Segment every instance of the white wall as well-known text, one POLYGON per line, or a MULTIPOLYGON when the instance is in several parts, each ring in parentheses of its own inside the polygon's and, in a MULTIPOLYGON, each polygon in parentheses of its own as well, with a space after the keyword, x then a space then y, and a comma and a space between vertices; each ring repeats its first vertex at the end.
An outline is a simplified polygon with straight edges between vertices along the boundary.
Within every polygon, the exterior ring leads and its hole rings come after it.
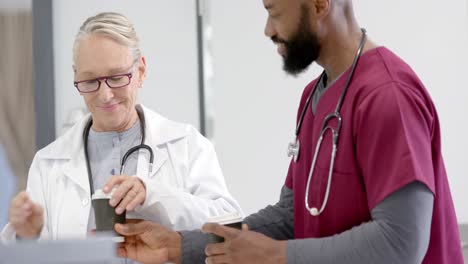
POLYGON ((198 65, 197 58, 195 15, 195 1, 179 0, 166 1, 162 0, 144 0, 134 1, 116 0, 112 1, 96 0, 65 1, 59 0, 54 0, 53 5, 55 82, 56 90, 56 130, 58 134, 62 133, 62 124, 67 121, 69 111, 77 107, 84 107, 83 101, 73 85, 72 58, 72 48, 75 36, 79 28, 86 18, 103 11, 114 11, 123 13, 132 20, 140 38, 143 55, 146 57, 148 73, 144 86, 140 93, 140 102, 164 115, 170 119, 187 122, 199 128, 198 80, 197 69, 198 65))
POLYGON ((303 88, 320 70, 316 67, 299 79, 288 77, 282 70, 282 62, 273 44, 263 33, 266 14, 261 0, 249 1, 221 1, 213 0, 211 7, 211 21, 213 28, 213 54, 215 118, 214 123, 214 136, 219 157, 229 188, 244 210, 248 214, 277 201, 286 176, 289 160, 286 155, 287 143, 293 139, 297 106, 303 88))
MULTIPOLYGON (((293 138, 297 105, 303 87, 320 72, 319 68, 314 65, 311 70, 297 79, 286 77, 281 69, 282 63, 271 41, 262 35, 266 16, 261 1, 214 1, 211 7, 213 30, 214 85, 216 114, 214 133, 219 157, 230 189, 247 213, 252 213, 270 203, 275 203, 285 178, 289 161, 285 154, 287 142, 293 138)), ((468 164, 468 125, 466 121, 468 112, 468 91, 465 83, 468 40, 468 29, 467 2, 463 0, 452 0, 442 3, 432 0, 408 1, 404 0, 390 1, 361 0, 353 2, 361 26, 366 27, 371 38, 391 49, 407 61, 419 75, 429 90, 438 110, 443 136, 443 153, 459 221, 468 223, 468 211, 466 205, 468 198, 468 177, 464 165, 468 164)))

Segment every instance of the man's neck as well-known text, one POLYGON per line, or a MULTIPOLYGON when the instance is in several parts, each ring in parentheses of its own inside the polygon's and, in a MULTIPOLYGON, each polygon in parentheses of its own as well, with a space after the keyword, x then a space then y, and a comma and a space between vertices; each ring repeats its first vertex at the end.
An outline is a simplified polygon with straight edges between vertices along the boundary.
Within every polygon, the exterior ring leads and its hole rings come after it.
MULTIPOLYGON (((332 83, 345 71, 351 66, 355 57, 363 36, 363 34, 359 27, 356 27, 350 30, 339 32, 333 32, 331 37, 328 37, 326 42, 322 44, 323 50, 322 48, 320 56, 317 62, 318 64, 323 67, 327 75, 327 83, 332 83)), ((362 54, 368 50, 376 47, 376 44, 369 40, 367 40, 362 50, 362 54)))

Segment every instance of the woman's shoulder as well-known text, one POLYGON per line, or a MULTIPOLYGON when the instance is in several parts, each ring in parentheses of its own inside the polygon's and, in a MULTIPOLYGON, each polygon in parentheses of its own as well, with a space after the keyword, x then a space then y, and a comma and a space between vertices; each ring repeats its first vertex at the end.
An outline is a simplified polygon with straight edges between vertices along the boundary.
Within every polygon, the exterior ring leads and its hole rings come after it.
POLYGON ((144 107, 146 124, 151 134, 153 139, 157 141, 157 143, 162 143, 166 142, 173 141, 185 138, 189 138, 202 141, 207 140, 198 130, 194 125, 188 123, 180 122, 169 119, 154 111, 144 107))
POLYGON ((89 119, 89 114, 88 114, 75 123, 75 124, 52 142, 38 151, 36 154, 36 158, 55 159, 65 159, 70 158, 73 152, 80 150, 83 146, 83 139, 82 141, 83 130, 86 124, 89 119))

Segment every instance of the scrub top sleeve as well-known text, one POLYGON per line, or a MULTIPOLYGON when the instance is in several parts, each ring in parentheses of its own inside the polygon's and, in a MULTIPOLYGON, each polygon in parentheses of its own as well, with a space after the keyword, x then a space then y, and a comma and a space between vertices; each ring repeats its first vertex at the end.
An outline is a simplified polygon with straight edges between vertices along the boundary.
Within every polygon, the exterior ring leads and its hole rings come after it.
POLYGON ((204 233, 199 230, 194 230, 192 231, 180 231, 179 233, 182 238, 182 264, 205 263, 206 256, 205 253, 205 249, 209 242, 209 235, 204 233))
POLYGON ((356 143, 356 152, 358 161, 363 177, 368 201, 368 205, 371 210, 386 197, 393 192, 414 181, 419 181, 423 183, 435 194, 431 144, 432 140, 434 117, 433 106, 422 95, 416 87, 410 87, 399 83, 391 82, 376 88, 358 103, 353 126, 355 128, 353 136, 356 143))
POLYGON ((249 226, 249 230, 261 233, 271 238, 278 240, 285 240, 294 238, 294 212, 293 191, 284 185, 281 190, 280 200, 274 205, 270 205, 251 215, 245 218, 243 222, 249 226))

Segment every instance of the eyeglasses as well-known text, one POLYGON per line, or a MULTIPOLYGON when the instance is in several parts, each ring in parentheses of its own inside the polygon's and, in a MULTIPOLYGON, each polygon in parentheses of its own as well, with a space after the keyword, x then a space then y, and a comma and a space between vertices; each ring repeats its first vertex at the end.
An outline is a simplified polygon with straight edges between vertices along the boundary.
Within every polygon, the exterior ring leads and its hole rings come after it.
POLYGON ((120 88, 124 87, 130 84, 133 73, 120 74, 109 76, 105 76, 93 79, 86 80, 74 82, 74 85, 80 93, 90 93, 99 90, 100 86, 103 81, 107 84, 108 87, 113 89, 120 88))

